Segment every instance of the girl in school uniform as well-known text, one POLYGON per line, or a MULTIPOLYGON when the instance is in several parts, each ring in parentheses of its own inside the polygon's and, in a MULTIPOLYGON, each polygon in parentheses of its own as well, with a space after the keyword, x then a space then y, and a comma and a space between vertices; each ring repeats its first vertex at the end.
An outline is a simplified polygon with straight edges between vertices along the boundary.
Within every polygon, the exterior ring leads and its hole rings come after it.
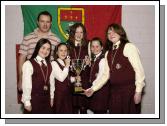
POLYGON ((70 62, 70 58, 67 57, 68 51, 67 45, 64 43, 60 43, 57 47, 54 52, 55 58, 55 60, 50 64, 52 64, 52 68, 53 70, 50 77, 50 84, 51 88, 50 92, 51 96, 51 105, 53 108, 53 113, 58 114, 72 114, 72 96, 71 87, 69 81, 69 77, 68 77, 70 62))
MULTIPOLYGON (((89 80, 90 84, 95 86, 97 81, 99 81, 99 79, 101 79, 103 73, 106 72, 104 68, 105 62, 103 47, 101 39, 96 37, 92 39, 90 45, 92 60, 91 65, 90 78, 89 80)), ((103 114, 107 113, 107 109, 109 94, 109 85, 110 84, 106 83, 96 92, 90 97, 89 105, 89 109, 93 111, 96 114, 103 114)))
MULTIPOLYGON (((85 89, 89 88, 89 84, 88 84, 90 68, 88 65, 90 62, 89 58, 88 57, 88 43, 86 35, 87 35, 85 26, 81 23, 76 23, 70 27, 69 35, 69 39, 67 41, 69 48, 69 55, 71 58, 72 59, 84 59, 86 63, 85 69, 81 72, 80 77, 81 75, 81 81, 83 89, 85 89)), ((86 114, 87 112, 88 103, 88 99, 85 95, 79 94, 73 94, 73 113, 76 114, 80 113, 81 114, 86 114)), ((77 75, 72 71, 70 71, 70 76, 74 77, 77 75)), ((74 85, 74 83, 71 83, 71 85, 74 85)), ((71 80, 73 80, 72 78, 71 80)))
POLYGON ((145 81, 144 83, 145 77, 144 71, 140 58, 139 51, 135 45, 129 42, 125 31, 121 25, 116 24, 112 24, 108 26, 106 34, 107 38, 107 42, 106 43, 109 51, 107 56, 109 68, 110 68, 110 85, 111 87, 110 92, 109 113, 114 114, 136 114, 140 113, 140 109, 141 109, 140 103, 142 98, 142 92, 144 85, 145 87, 145 81))
POLYGON ((22 83, 23 87, 22 101, 24 105, 24 113, 27 114, 31 113, 32 114, 47 114, 51 113, 50 100, 50 94, 49 79, 52 69, 50 62, 51 46, 51 44, 49 40, 45 39, 40 39, 37 43, 34 53, 32 55, 31 59, 27 61, 23 64, 22 73, 23 71, 23 79, 22 83))

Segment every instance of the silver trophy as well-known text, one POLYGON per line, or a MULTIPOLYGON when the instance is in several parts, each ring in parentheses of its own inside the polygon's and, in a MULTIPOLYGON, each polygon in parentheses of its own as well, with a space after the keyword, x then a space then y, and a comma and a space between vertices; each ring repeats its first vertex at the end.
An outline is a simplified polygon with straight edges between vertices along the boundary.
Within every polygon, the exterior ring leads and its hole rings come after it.
MULTIPOLYGON (((72 68, 76 75, 76 76, 80 76, 81 71, 84 69, 85 62, 84 59, 72 59, 72 68)), ((74 85, 74 93, 83 93, 82 83, 77 79, 74 85)))

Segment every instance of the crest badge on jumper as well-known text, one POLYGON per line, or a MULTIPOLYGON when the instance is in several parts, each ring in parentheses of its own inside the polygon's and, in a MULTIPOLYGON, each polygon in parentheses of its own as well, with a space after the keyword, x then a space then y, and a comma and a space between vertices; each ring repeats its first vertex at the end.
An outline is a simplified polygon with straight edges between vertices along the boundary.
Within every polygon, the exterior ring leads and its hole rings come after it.
POLYGON ((117 63, 116 65, 116 69, 121 69, 122 65, 121 67, 121 64, 117 63))

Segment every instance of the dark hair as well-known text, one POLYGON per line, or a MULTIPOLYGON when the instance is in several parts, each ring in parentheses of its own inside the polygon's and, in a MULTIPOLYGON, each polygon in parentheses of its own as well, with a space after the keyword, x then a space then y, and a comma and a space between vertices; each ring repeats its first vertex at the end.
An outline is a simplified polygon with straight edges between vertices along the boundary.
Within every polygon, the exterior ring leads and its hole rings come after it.
POLYGON ((48 43, 50 46, 50 51, 49 55, 45 58, 48 63, 50 62, 51 48, 51 42, 47 39, 41 38, 43 39, 40 39, 37 43, 33 54, 32 55, 31 59, 36 58, 36 56, 37 56, 40 49, 44 44, 48 43))
POLYGON ((85 46, 87 41, 87 35, 85 26, 81 23, 77 23, 73 24, 70 28, 69 33, 69 39, 67 41, 70 47, 74 47, 75 43, 74 44, 75 40, 75 33, 77 28, 80 27, 83 29, 83 38, 81 42, 82 45, 85 46))
POLYGON ((118 34, 119 36, 120 34, 120 38, 121 44, 125 44, 129 42, 128 38, 127 37, 126 33, 124 29, 121 25, 113 23, 114 24, 112 24, 107 27, 106 34, 106 47, 105 45, 106 50, 107 50, 111 49, 113 44, 108 38, 108 30, 114 30, 114 32, 118 34))
POLYGON ((52 22, 52 18, 51 14, 47 11, 43 11, 39 13, 37 18, 38 22, 41 15, 45 15, 50 17, 50 21, 52 22))
MULTIPOLYGON (((101 47, 103 47, 103 43, 101 39, 99 37, 95 37, 91 40, 90 45, 91 47, 92 45, 93 40, 94 41, 98 41, 101 47)), ((95 56, 91 51, 91 59, 94 60, 95 56)), ((104 54, 104 50, 102 50, 102 57, 104 54)))
POLYGON ((91 41, 90 45, 91 43, 91 46, 93 41, 98 41, 102 48, 103 46, 102 40, 98 37, 94 37, 91 41))
POLYGON ((57 60, 58 56, 57 54, 56 54, 60 46, 65 45, 67 48, 67 54, 68 52, 68 47, 67 43, 61 42, 63 43, 60 43, 55 47, 53 57, 54 55, 54 60, 57 60))

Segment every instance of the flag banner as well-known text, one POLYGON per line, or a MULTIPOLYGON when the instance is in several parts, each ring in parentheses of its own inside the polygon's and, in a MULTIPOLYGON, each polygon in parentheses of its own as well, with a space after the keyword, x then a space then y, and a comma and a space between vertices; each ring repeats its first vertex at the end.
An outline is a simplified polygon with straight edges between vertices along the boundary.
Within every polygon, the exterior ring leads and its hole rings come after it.
POLYGON ((112 23, 116 23, 121 24, 121 20, 122 6, 120 5, 76 5, 71 7, 77 7, 82 8, 84 9, 85 19, 84 25, 85 25, 87 32, 87 36, 89 40, 93 38, 94 37, 100 37, 103 41, 104 44, 105 40, 105 33, 108 25, 112 23))
POLYGON ((105 32, 108 25, 112 23, 116 23, 121 24, 121 16, 122 6, 120 5, 70 5, 72 6, 60 5, 23 5, 21 6, 22 10, 24 25, 24 35, 26 35, 33 31, 37 26, 37 18, 38 14, 42 11, 48 11, 52 16, 52 29, 51 27, 52 32, 58 35, 62 42, 66 42, 68 38, 68 32, 69 26, 70 26, 77 22, 81 22, 85 25, 87 32, 87 36, 89 40, 93 38, 94 37, 100 37, 104 42, 105 38, 105 32))

